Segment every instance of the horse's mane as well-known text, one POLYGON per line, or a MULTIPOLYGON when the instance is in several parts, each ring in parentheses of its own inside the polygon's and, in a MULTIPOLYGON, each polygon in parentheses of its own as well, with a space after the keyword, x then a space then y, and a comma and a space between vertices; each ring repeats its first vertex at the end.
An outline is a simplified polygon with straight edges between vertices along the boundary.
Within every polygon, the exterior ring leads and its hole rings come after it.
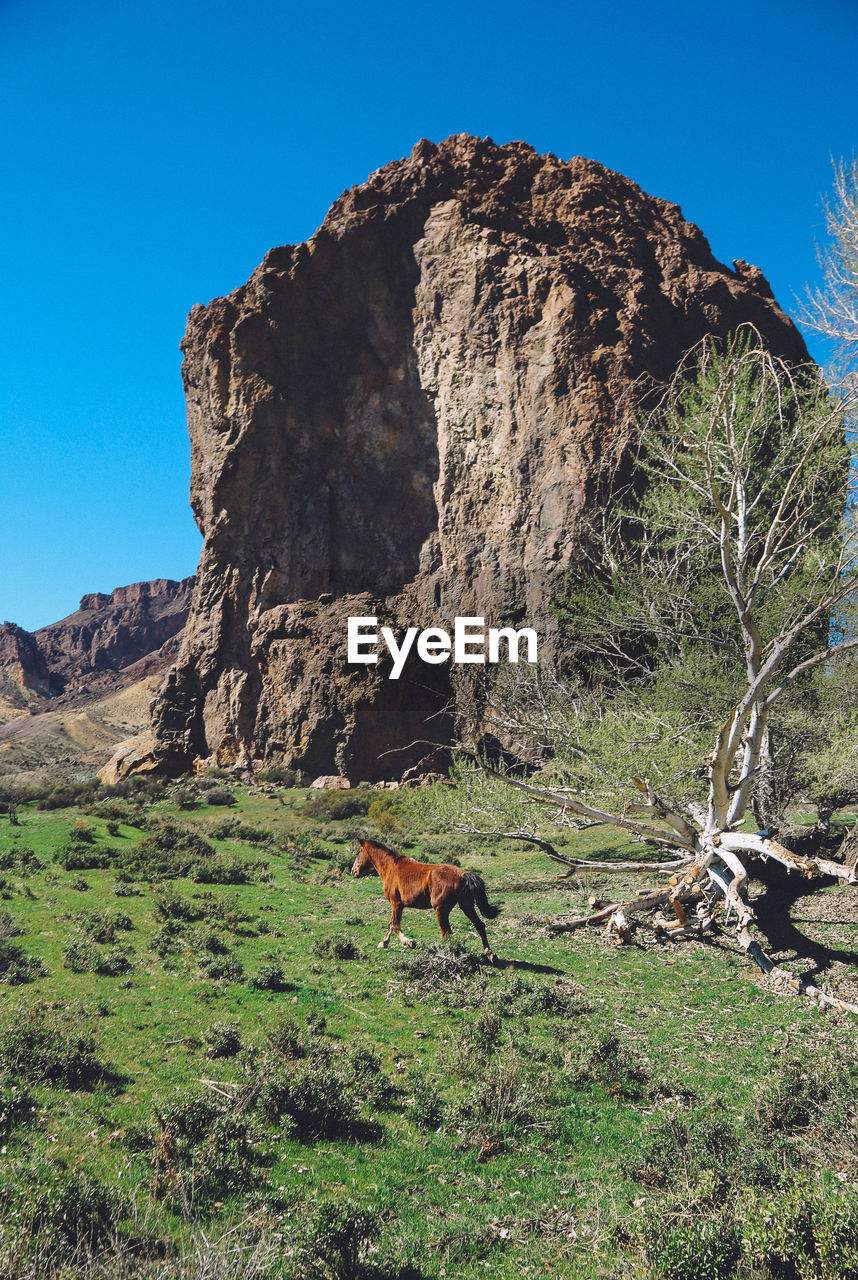
POLYGON ((379 841, 374 840, 370 838, 362 838, 360 843, 369 845, 384 852, 390 856, 396 861, 402 860, 405 856, 389 847, 379 841))

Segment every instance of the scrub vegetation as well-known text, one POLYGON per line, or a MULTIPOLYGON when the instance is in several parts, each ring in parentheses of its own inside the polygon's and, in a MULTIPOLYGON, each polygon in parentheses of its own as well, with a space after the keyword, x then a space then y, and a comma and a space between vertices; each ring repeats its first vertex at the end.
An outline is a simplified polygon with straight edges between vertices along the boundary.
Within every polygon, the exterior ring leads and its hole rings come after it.
MULTIPOLYGON (((618 948, 601 931, 552 937, 545 923, 559 913, 584 910, 618 876, 584 871, 558 881, 555 865, 520 842, 429 833, 410 792, 370 792, 353 810, 293 788, 229 784, 233 805, 211 804, 205 781, 112 794, 89 787, 64 793, 62 806, 10 792, 16 819, 0 818, 0 1270, 9 1280, 152 1280, 170 1277, 258 1280, 435 1277, 787 1277, 832 1280, 858 1275, 858 1083, 855 1018, 778 996, 728 935, 718 949, 691 941, 618 948), (488 966, 464 918, 453 915, 454 942, 441 946, 433 912, 406 912, 417 950, 376 949, 390 913, 377 879, 349 877, 357 833, 378 834, 413 857, 477 869, 504 910, 489 932, 500 963, 488 966)), ((852 886, 834 886, 793 902, 794 931, 778 958, 798 968, 810 962, 797 943, 810 912, 814 947, 827 947, 831 963, 853 963, 858 946, 858 896, 852 886)), ((619 830, 551 831, 558 852, 616 862, 640 847, 619 830)), ((647 879, 631 871, 619 879, 631 896, 647 879)))

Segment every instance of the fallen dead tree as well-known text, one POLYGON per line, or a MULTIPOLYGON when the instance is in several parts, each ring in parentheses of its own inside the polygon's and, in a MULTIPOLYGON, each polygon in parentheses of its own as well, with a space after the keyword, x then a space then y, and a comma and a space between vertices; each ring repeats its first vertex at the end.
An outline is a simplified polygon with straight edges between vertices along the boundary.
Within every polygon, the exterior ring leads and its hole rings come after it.
MULTIPOLYGON (((664 873, 669 883, 658 889, 640 892, 633 898, 598 904, 586 915, 555 919, 547 925, 548 933, 563 934, 587 927, 603 927, 619 945, 631 941, 631 921, 636 920, 671 940, 701 939, 715 927, 718 915, 726 928, 733 917, 739 944, 777 988, 809 997, 819 1003, 858 1014, 858 1006, 795 976, 774 964, 752 932, 757 917, 745 898, 749 858, 775 861, 791 872, 808 877, 832 877, 848 884, 858 884, 858 868, 823 858, 798 856, 770 837, 741 831, 697 834, 682 815, 671 813, 654 794, 648 781, 632 778, 633 783, 647 798, 646 806, 636 805, 671 827, 660 832, 659 838, 674 847, 686 847, 685 857, 661 864, 647 864, 648 869, 664 873)), ((568 797, 527 784, 483 765, 483 769, 490 775, 530 796, 536 803, 570 811, 577 816, 594 816, 599 812, 568 797)), ((642 864, 631 862, 595 863, 581 859, 578 868, 623 873, 640 869, 642 864)), ((621 815, 600 814, 598 821, 608 821, 653 838, 659 829, 628 821, 621 815)))

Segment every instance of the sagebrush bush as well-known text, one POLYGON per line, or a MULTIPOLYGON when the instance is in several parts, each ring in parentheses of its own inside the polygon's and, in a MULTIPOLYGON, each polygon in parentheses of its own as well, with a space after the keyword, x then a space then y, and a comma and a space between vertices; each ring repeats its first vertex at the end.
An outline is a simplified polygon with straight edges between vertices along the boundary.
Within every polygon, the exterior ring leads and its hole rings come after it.
POLYGON ((204 795, 205 803, 211 806, 230 806, 236 803, 234 794, 227 789, 222 787, 215 787, 206 791, 204 795))

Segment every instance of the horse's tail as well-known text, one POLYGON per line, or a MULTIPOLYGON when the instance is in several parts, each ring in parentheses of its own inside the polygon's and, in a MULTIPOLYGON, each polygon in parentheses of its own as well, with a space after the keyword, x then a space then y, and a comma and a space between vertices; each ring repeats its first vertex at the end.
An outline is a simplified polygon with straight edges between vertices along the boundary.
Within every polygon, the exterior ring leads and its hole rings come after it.
POLYGON ((493 906, 488 902, 484 881, 478 872, 471 871, 463 873, 459 893, 459 897, 470 901, 481 913, 485 918, 490 920, 496 918, 500 913, 501 907, 493 906))

